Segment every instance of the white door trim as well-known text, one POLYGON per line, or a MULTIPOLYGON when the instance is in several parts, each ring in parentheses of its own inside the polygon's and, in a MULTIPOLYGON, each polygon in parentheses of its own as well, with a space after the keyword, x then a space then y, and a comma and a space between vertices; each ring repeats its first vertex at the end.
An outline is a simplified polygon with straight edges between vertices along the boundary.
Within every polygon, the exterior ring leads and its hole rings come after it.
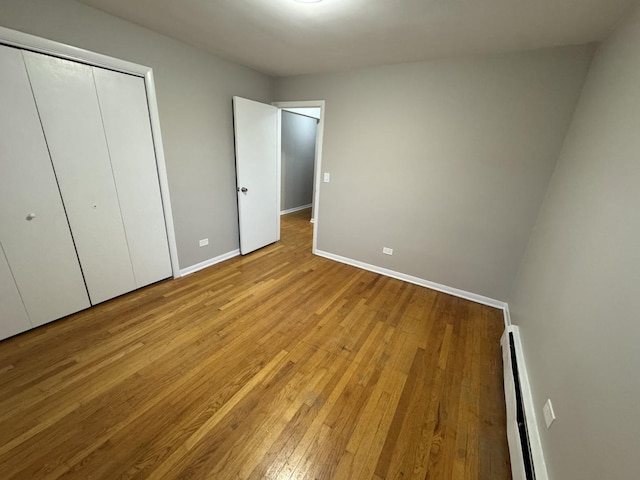
POLYGON ((50 40, 6 28, 0 26, 0 43, 19 48, 62 58, 137 76, 142 77, 145 82, 150 119, 157 164, 159 181, 164 213, 173 277, 177 278, 181 276, 179 267, 175 234, 164 153, 153 73, 151 68, 50 40))
MULTIPOLYGON (((311 107, 320 108, 320 118, 318 124, 316 147, 315 170, 314 178, 315 192, 313 202, 314 207, 313 232, 313 240, 312 253, 317 254, 317 238, 320 213, 320 199, 322 163, 323 137, 324 130, 325 100, 312 100, 310 101, 292 101, 272 102, 273 105, 279 108, 307 108, 311 107)), ((281 152, 279 148, 278 153, 278 167, 280 170, 281 160, 281 152)), ((280 141, 281 133, 279 130, 278 135, 280 141)))

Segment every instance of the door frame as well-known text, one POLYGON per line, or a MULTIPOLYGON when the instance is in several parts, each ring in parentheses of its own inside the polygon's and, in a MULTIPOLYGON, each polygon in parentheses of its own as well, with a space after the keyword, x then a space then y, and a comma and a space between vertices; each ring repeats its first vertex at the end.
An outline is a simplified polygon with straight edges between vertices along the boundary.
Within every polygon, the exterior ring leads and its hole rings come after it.
MULTIPOLYGON (((313 210, 314 212, 312 253, 317 254, 317 240, 320 217, 320 200, 323 142, 324 130, 325 100, 311 100, 309 101, 286 101, 272 102, 273 105, 279 108, 280 112, 284 108, 320 108, 320 118, 318 123, 317 132, 315 157, 313 210)), ((278 121, 278 152, 277 156, 278 168, 278 175, 281 176, 281 120, 278 121)), ((278 202, 280 202, 280 185, 278 188, 278 202)))
POLYGON ((68 45, 3 27, 0 27, 0 44, 49 55, 98 67, 105 68, 143 78, 146 92, 160 188, 173 278, 181 277, 179 266, 175 233, 169 190, 166 165, 161 132, 153 72, 152 68, 112 57, 68 45))

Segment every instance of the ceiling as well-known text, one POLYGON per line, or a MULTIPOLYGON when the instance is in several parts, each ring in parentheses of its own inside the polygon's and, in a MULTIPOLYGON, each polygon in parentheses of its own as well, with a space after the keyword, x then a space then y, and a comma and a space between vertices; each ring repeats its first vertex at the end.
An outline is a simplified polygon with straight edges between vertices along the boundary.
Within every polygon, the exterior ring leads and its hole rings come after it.
POLYGON ((604 39, 637 0, 328 0, 307 4, 284 0, 78 0, 83 3, 268 74, 278 76, 339 70, 375 65, 409 62, 462 55, 530 50, 545 47, 587 43, 604 39))

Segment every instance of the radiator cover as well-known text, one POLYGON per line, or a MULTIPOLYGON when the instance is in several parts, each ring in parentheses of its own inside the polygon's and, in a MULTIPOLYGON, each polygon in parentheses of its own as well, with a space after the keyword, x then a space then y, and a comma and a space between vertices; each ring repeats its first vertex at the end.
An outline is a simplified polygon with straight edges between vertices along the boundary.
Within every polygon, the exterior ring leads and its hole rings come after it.
POLYGON ((533 402, 520 339, 520 333, 517 326, 508 326, 503 335, 501 341, 503 357, 505 398, 506 403, 507 433, 512 471, 512 479, 517 480, 548 480, 546 467, 541 446, 533 402))

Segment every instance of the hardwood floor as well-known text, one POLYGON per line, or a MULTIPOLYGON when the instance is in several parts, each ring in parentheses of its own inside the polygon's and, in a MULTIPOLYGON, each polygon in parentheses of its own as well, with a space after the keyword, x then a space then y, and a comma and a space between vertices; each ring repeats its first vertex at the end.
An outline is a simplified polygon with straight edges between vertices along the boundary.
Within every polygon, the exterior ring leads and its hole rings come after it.
POLYGON ((0 343, 0 479, 62 478, 93 479, 143 478, 396 479, 509 479, 499 338, 504 327, 500 311, 311 255, 308 210, 283 217, 282 241, 250 255, 233 259, 181 279, 162 282, 0 343))

